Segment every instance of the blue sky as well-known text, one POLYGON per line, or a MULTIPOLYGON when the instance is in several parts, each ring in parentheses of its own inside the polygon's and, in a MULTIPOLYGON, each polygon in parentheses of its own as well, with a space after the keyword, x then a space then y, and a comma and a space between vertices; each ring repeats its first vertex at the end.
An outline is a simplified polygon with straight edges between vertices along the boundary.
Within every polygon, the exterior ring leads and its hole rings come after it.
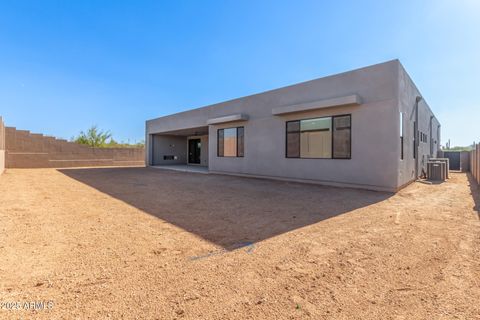
POLYGON ((480 139, 480 109, 478 96, 480 81, 480 1, 473 0, 379 1, 162 1, 35 1, 5 0, 0 3, 0 113, 5 119, 7 125, 69 139, 94 124, 111 131, 116 139, 133 142, 144 138, 144 120, 193 108, 397 58, 401 61, 442 123, 444 140, 451 139, 453 145, 466 145, 480 139))

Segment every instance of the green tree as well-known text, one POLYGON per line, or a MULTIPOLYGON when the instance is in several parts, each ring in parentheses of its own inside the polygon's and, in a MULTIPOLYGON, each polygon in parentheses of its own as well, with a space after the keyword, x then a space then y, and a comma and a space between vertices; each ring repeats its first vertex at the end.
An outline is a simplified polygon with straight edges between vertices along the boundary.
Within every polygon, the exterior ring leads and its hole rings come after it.
POLYGON ((109 131, 103 131, 99 129, 96 125, 94 125, 85 132, 81 131, 78 137, 74 138, 74 142, 81 144, 87 145, 93 147, 105 147, 108 139, 111 139, 112 135, 109 131))

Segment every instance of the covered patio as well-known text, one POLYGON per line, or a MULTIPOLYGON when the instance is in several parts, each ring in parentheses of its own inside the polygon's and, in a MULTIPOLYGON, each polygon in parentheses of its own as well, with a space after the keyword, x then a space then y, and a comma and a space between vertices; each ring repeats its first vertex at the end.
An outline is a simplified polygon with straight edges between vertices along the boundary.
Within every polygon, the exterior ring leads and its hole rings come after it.
POLYGON ((197 172, 208 172, 208 126, 163 132, 150 135, 150 150, 148 162, 151 166, 180 171, 197 172))

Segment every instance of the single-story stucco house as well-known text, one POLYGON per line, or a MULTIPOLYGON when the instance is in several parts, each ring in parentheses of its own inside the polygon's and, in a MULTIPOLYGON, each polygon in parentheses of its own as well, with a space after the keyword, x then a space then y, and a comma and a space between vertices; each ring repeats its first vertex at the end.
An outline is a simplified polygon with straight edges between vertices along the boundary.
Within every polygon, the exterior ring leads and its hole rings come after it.
POLYGON ((435 157, 440 146, 440 124, 398 59, 371 66, 195 109, 146 121, 146 165, 151 166, 178 167, 184 165, 201 166, 210 173, 216 173, 269 178, 394 192, 413 181, 425 171, 428 158, 435 157))

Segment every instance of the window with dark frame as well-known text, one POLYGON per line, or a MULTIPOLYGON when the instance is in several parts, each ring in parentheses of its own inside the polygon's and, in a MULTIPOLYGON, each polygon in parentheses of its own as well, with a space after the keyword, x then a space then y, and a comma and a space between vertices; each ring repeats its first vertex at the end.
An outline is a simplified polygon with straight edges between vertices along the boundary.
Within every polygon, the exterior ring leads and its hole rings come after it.
POLYGON ((245 143, 244 134, 244 127, 233 127, 231 128, 217 129, 217 157, 244 157, 244 147, 245 143))
POLYGON ((286 122, 286 158, 292 158, 331 159, 351 159, 351 115, 339 115, 337 116, 326 117, 289 121, 286 122))
POLYGON ((416 148, 417 150, 416 146, 417 134, 416 123, 414 120, 413 125, 413 158, 416 159, 416 151, 417 153, 416 148))
POLYGON ((333 157, 335 159, 351 159, 351 118, 350 114, 345 116, 334 116, 333 119, 333 141, 332 139, 333 157))
POLYGON ((403 130, 404 120, 404 116, 403 112, 400 112, 400 122, 399 126, 400 132, 400 159, 403 160, 404 158, 404 135, 403 130))
POLYGON ((219 157, 223 157, 224 155, 224 131, 223 129, 219 129, 217 132, 217 156, 219 157))
POLYGON ((237 127, 237 157, 243 157, 244 155, 244 127, 237 127))
POLYGON ((289 158, 299 158, 300 156, 300 121, 290 121, 286 123, 286 132, 287 130, 286 137, 286 157, 289 158))

